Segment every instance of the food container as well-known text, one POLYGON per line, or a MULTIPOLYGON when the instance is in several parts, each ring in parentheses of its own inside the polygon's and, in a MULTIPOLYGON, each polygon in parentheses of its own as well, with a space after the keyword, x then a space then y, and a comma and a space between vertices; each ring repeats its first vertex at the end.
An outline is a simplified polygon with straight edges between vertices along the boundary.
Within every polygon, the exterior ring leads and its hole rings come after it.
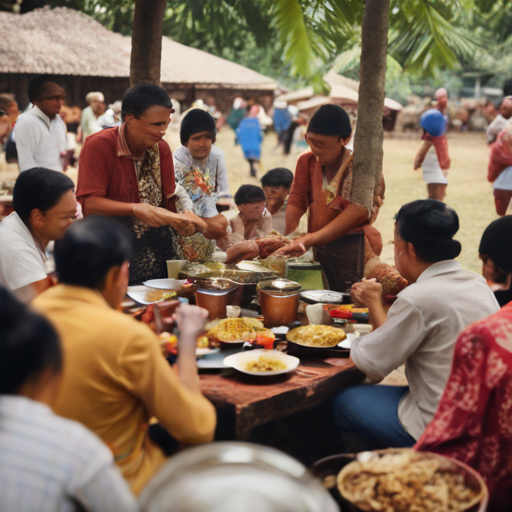
POLYGON ((257 289, 262 312, 264 319, 264 323, 265 327, 270 328, 283 325, 288 325, 296 320, 299 303, 299 295, 302 289, 300 285, 296 282, 281 278, 264 279, 258 284, 257 289))
POLYGON ((182 272, 183 276, 196 279, 217 278, 228 279, 242 286, 243 291, 240 303, 240 307, 248 307, 256 293, 256 288, 257 284, 260 280, 275 276, 276 274, 269 275, 268 273, 262 273, 250 271, 246 271, 237 269, 224 269, 210 270, 194 275, 188 275, 185 268, 182 272))
POLYGON ((287 263, 286 268, 286 276, 288 279, 293 280, 301 284, 302 288, 306 290, 311 290, 322 289, 324 285, 322 275, 322 268, 320 264, 312 262, 297 262, 293 263, 287 263))
POLYGON ((139 498, 140 512, 154 512, 168 509, 171 502, 173 512, 183 512, 193 510, 251 511, 279 510, 283 512, 334 512, 339 510, 336 504, 317 478, 313 477, 304 465, 292 457, 270 447, 240 442, 216 442, 193 447, 182 451, 167 460, 165 464, 144 488, 139 498))
POLYGON ((197 279, 196 283, 198 287, 195 293, 196 302, 197 306, 202 307, 208 310, 210 320, 226 318, 226 306, 231 305, 240 305, 243 291, 242 286, 228 279, 206 278, 208 279, 197 279))
MULTIPOLYGON (((328 489, 331 495, 338 504, 342 511, 351 512, 369 512, 376 509, 361 508, 343 497, 338 488, 337 482, 338 476, 341 470, 350 463, 356 460, 356 454, 341 454, 327 457, 318 461, 313 465, 312 470, 313 474, 323 482, 325 488, 328 489)), ((479 498, 478 503, 464 510, 464 512, 485 512, 489 498, 487 488, 481 476, 475 470, 463 463, 454 459, 435 454, 429 454, 432 456, 443 459, 452 464, 456 473, 462 475, 466 484, 478 490, 479 494, 479 498)), ((402 449, 389 449, 371 452, 381 456, 387 453, 400 451, 402 449)))

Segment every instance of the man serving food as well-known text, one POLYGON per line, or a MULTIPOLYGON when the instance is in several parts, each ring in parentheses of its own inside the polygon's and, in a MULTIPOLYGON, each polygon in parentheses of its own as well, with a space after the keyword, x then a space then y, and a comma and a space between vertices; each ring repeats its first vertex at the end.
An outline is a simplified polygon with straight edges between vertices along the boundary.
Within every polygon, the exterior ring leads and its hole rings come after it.
POLYGON ((95 214, 112 216, 122 220, 132 231, 135 241, 135 253, 131 263, 130 282, 136 284, 148 279, 164 277, 166 259, 176 259, 175 234, 189 236, 198 231, 208 235, 207 224, 191 211, 180 214, 176 213, 175 198, 188 197, 183 188, 176 185, 171 150, 163 138, 171 119, 172 103, 167 93, 161 88, 151 84, 138 84, 127 91, 123 98, 121 115, 123 122, 121 126, 104 130, 87 138, 80 155, 77 189, 77 197, 83 208, 85 217, 95 214))

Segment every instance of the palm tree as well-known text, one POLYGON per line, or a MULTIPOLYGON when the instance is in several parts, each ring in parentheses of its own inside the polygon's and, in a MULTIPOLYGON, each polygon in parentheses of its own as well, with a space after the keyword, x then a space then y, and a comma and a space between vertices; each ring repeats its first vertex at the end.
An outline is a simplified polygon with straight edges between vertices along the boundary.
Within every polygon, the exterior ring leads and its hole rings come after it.
POLYGON ((153 83, 160 86, 161 59, 163 22, 166 6, 166 0, 135 0, 134 15, 132 29, 132 43, 130 67, 130 85, 132 86, 138 83, 144 82, 153 83))

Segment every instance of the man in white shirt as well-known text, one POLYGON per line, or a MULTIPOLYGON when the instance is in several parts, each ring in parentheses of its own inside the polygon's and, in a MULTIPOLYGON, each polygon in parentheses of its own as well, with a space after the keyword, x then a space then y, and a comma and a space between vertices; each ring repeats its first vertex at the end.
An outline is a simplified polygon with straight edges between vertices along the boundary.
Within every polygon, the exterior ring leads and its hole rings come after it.
POLYGON ((49 242, 62 238, 67 228, 75 219, 77 204, 74 193, 74 185, 71 179, 62 173, 42 168, 34 168, 19 174, 13 192, 13 202, 14 212, 0 222, 0 285, 7 286, 22 302, 27 302, 52 285, 51 278, 47 276, 46 261, 46 249, 49 242))
POLYGON ((487 138, 487 143, 491 144, 496 141, 497 136, 502 130, 508 126, 512 119, 512 96, 506 96, 503 100, 498 114, 488 127, 486 132, 487 138))
POLYGON ((55 415, 51 409, 59 392, 63 363, 62 351, 56 331, 46 319, 30 311, 0 286, 0 501, 2 511, 70 512, 77 509, 97 512, 135 512, 137 508, 135 499, 114 463, 112 453, 100 439, 81 424, 55 415))
POLYGON ((36 167, 41 167, 58 171, 62 171, 61 155, 67 151, 67 143, 66 126, 59 114, 65 98, 65 93, 61 86, 54 82, 48 76, 39 76, 30 83, 28 93, 29 99, 35 106, 20 116, 15 126, 15 134, 20 172, 36 167))
POLYGON ((450 373, 455 343, 460 331, 473 322, 491 315, 498 310, 499 306, 492 292, 482 277, 461 268, 460 263, 453 259, 460 254, 461 244, 453 238, 459 227, 458 215, 442 202, 430 199, 414 201, 403 206, 397 215, 395 230, 395 263, 398 270, 409 281, 409 286, 397 295, 397 299, 386 316, 381 299, 382 286, 372 279, 353 285, 353 299, 368 305, 373 331, 351 345, 351 357, 356 366, 374 382, 380 381, 404 362, 409 387, 361 385, 349 388, 340 393, 334 402, 334 417, 338 428, 345 432, 357 432, 369 442, 368 448, 412 446, 421 435, 435 413, 450 373))

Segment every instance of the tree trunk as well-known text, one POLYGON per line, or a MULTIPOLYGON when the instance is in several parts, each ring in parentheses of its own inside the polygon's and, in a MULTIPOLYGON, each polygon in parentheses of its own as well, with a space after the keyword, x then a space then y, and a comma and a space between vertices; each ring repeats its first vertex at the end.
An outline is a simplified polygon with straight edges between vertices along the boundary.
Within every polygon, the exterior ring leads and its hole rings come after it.
POLYGON ((385 92, 385 82, 389 13, 390 0, 366 0, 362 28, 362 47, 360 63, 360 78, 357 125, 354 143, 353 178, 352 201, 371 208, 375 186, 382 173, 383 157, 383 116, 385 92))
POLYGON ((132 42, 130 72, 130 86, 143 82, 160 85, 163 20, 166 7, 166 0, 135 0, 134 18, 132 29, 132 42))

